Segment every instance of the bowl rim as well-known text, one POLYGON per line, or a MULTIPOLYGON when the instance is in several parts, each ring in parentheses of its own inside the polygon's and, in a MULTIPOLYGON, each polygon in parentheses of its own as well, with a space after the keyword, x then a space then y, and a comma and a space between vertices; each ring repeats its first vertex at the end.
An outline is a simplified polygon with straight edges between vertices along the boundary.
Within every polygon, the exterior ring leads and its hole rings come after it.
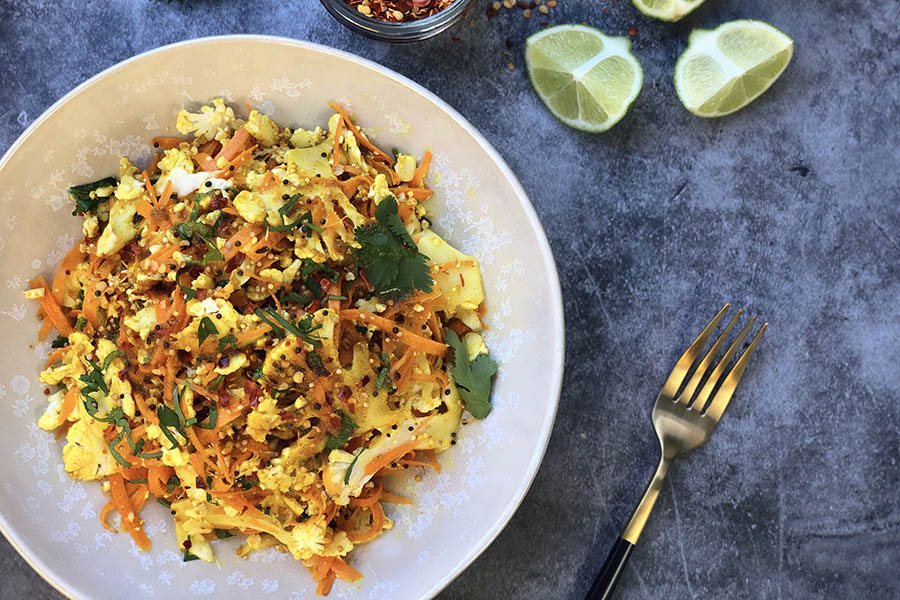
MULTIPOLYGON (((551 310, 548 316, 550 330, 558 333, 552 349, 552 361, 547 377, 553 384, 552 401, 548 404, 541 433, 536 441, 533 454, 526 473, 508 504, 497 519, 451 569, 426 592, 424 598, 433 598, 455 579, 485 551, 507 525, 523 501, 536 476, 546 451, 557 413, 563 377, 565 340, 564 316, 561 287, 556 266, 548 240, 534 208, 523 187, 504 159, 488 140, 462 115, 439 97, 414 81, 380 64, 348 52, 313 42, 278 36, 246 34, 231 34, 186 40, 148 50, 110 66, 78 85, 55 102, 27 127, 0 158, 0 172, 32 134, 39 127, 65 104, 100 81, 144 58, 187 46, 242 42, 288 45, 346 60, 386 76, 435 104, 446 113, 478 143, 498 166, 515 193, 528 220, 537 234, 539 251, 550 276, 548 283, 551 310)), ((17 535, 4 514, 0 512, 0 531, 27 564, 55 589, 67 598, 78 600, 74 593, 66 589, 62 582, 67 580, 42 560, 30 555, 27 542, 17 535)))

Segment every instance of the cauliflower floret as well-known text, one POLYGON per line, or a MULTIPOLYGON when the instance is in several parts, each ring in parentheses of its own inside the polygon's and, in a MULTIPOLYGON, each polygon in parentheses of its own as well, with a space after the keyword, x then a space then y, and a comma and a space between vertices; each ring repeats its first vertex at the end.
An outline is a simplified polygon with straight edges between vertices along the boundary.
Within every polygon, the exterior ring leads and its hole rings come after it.
POLYGON ((90 238, 96 237, 99 232, 99 220, 96 215, 92 215, 85 219, 82 224, 82 232, 85 237, 90 238))
POLYGON ((79 376, 85 373, 85 368, 80 358, 90 354, 93 350, 93 345, 90 339, 85 334, 76 331, 69 335, 69 349, 63 357, 61 366, 47 369, 41 373, 40 378, 41 382, 48 385, 54 385, 58 384, 68 377, 77 380, 79 376))
POLYGON ((246 432, 255 440, 259 442, 264 442, 269 432, 282 423, 277 404, 275 399, 271 397, 264 397, 254 409, 248 414, 246 432))
POLYGON ((474 360, 479 354, 488 354, 488 351, 481 335, 477 333, 470 332, 464 336, 464 340, 466 347, 469 361, 474 360))
POLYGON ((239 352, 229 356, 227 366, 218 366, 214 369, 217 374, 226 375, 236 372, 248 364, 248 360, 245 354, 239 352))
POLYGON ((103 434, 106 424, 90 419, 81 406, 81 418, 70 427, 67 433, 67 442, 63 449, 63 459, 66 471, 74 478, 86 481, 100 479, 116 471, 117 465, 111 455, 103 434))
POLYGON ((233 202, 236 209, 242 218, 249 222, 256 223, 263 223, 267 217, 270 224, 281 224, 282 220, 281 215, 277 212, 286 202, 280 197, 270 193, 257 193, 246 190, 239 193, 235 198, 233 202))
POLYGON ((226 106, 221 98, 212 99, 212 106, 202 106, 199 113, 192 113, 182 109, 177 116, 176 127, 180 133, 185 134, 194 133, 195 139, 201 143, 215 139, 224 143, 241 124, 230 107, 226 106))
POLYGON ((324 141, 327 135, 325 131, 320 127, 316 127, 316 129, 312 132, 299 128, 294 131, 290 139, 290 145, 295 148, 308 148, 319 144, 324 141))
POLYGON ((109 221, 97 242, 97 256, 107 256, 117 252, 134 239, 138 232, 133 221, 133 217, 136 213, 137 199, 141 197, 142 191, 132 198, 129 194, 127 198, 120 195, 120 190, 126 182, 126 177, 120 183, 116 193, 116 198, 110 208, 109 221))
MULTIPOLYGON (((194 165, 192 160, 188 153, 178 148, 172 148, 165 151, 164 156, 159 160, 158 165, 162 173, 168 173, 177 168, 181 168, 187 173, 194 173, 194 165)), ((158 188, 157 193, 163 190, 158 188)))
MULTIPOLYGON (((364 172, 368 172, 369 168, 363 159, 362 155, 355 136, 345 127, 341 135, 340 145, 349 159, 350 163, 360 168, 364 172)), ((329 120, 328 124, 329 136, 332 140, 335 135, 338 123, 341 118, 339 114, 334 114, 329 120)))
POLYGON ((408 182, 412 180, 415 174, 416 168, 416 161, 414 157, 406 154, 399 154, 396 159, 396 163, 394 168, 400 180, 404 182, 408 182))
POLYGON ((211 545, 204 535, 212 532, 213 526, 206 520, 207 508, 205 500, 205 491, 191 488, 188 492, 188 498, 171 503, 176 536, 180 547, 186 547, 191 554, 207 562, 215 562, 215 556, 211 545), (190 544, 186 544, 189 540, 190 544))
POLYGON ((314 484, 317 479, 317 473, 308 471, 303 465, 304 462, 317 454, 325 447, 325 435, 321 433, 310 432, 282 450, 281 455, 271 460, 270 466, 258 472, 261 489, 282 492, 297 491, 302 490, 314 484))
POLYGON ((278 127, 270 118, 254 109, 250 113, 245 128, 250 134, 265 146, 271 146, 275 144, 278 131, 278 127))
POLYGON ((48 400, 49 404, 38 421, 38 426, 47 431, 52 431, 59 427, 63 422, 60 411, 66 392, 65 390, 61 390, 49 396, 48 400))
POLYGON ((385 174, 377 174, 373 183, 369 190, 369 197, 373 199, 376 205, 381 203, 386 198, 393 195, 389 188, 385 174))
POLYGON ((157 324, 155 306, 149 305, 124 318, 123 324, 130 329, 138 334, 142 340, 146 341, 149 334, 157 324))
MULTIPOLYGON (((341 557, 346 555, 353 550, 354 545, 344 531, 337 531, 329 542, 325 546, 320 555, 330 557, 337 556, 341 557)), ((385 518, 384 530, 392 527, 393 523, 390 519, 385 518)))
POLYGON ((444 265, 443 269, 433 275, 442 293, 442 298, 446 304, 444 309, 448 315, 453 316, 459 308, 476 310, 484 299, 481 275, 476 257, 466 255, 457 250, 432 231, 427 230, 420 235, 416 242, 419 251, 429 258, 428 265, 444 265))

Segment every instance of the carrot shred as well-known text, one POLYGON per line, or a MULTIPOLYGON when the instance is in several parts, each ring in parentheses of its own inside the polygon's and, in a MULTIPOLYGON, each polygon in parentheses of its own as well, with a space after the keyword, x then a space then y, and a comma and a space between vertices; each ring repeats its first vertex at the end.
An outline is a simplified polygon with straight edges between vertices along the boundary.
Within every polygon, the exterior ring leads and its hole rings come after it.
POLYGON ((109 513, 116 509, 115 503, 111 498, 104 506, 101 510, 99 514, 99 519, 103 527, 109 531, 113 533, 117 533, 117 530, 111 526, 108 522, 108 517, 109 513))
MULTIPOLYGON (((48 356, 45 362, 45 368, 49 367, 63 358, 63 357, 68 350, 68 347, 58 348, 52 351, 48 356)), ((45 322, 49 323, 49 319, 45 322)))
POLYGON ((381 499, 383 502, 387 502, 395 504, 403 504, 408 505, 415 504, 413 500, 404 496, 396 495, 386 491, 381 494, 381 499))
POLYGON ((358 175, 339 183, 342 190, 345 196, 352 198, 361 184, 366 184, 371 186, 373 182, 372 178, 366 175, 358 175))
POLYGON ((98 312, 100 301, 102 295, 97 295, 97 287, 98 281, 92 280, 85 291, 85 295, 82 312, 86 319, 95 329, 99 327, 99 319, 98 312))
POLYGON ((354 582, 359 580, 363 577, 361 573, 350 566, 339 557, 333 557, 331 563, 330 567, 337 577, 348 582, 354 582))
POLYGON ((175 472, 173 468, 169 466, 162 465, 149 468, 147 477, 149 490, 155 496, 161 498, 168 494, 167 483, 169 479, 175 472))
POLYGON ((43 296, 39 300, 46 317, 52 322, 61 335, 68 337, 74 331, 68 319, 63 313, 61 308, 52 295, 49 287, 43 276, 39 276, 31 281, 32 288, 36 288, 43 287, 45 291, 43 296))
POLYGON ((44 319, 41 325, 38 335, 38 341, 42 342, 46 339, 50 332, 54 328, 52 322, 48 319, 44 319))
POLYGON ((448 348, 445 344, 420 336, 405 328, 398 326, 395 322, 370 312, 356 309, 344 309, 340 311, 340 319, 351 319, 363 323, 369 323, 384 331, 392 334, 392 339, 404 344, 411 348, 431 355, 444 356, 448 348), (399 331, 393 334, 394 329, 399 331))
POLYGON ((76 244, 63 258, 53 279, 52 292, 53 296, 57 303, 62 304, 65 290, 65 281, 75 270, 84 257, 84 253, 80 249, 80 244, 76 244))
POLYGON ((152 206, 156 206, 157 198, 154 186, 151 182, 148 172, 145 170, 142 174, 143 179, 145 186, 146 191, 150 200, 152 206))
POLYGON ((70 386, 65 395, 60 408, 60 417, 59 419, 60 423, 64 423, 76 407, 79 394, 79 389, 77 385, 70 386))
POLYGON ((316 594, 322 596, 327 596, 329 593, 333 584, 335 577, 334 572, 329 572, 318 584, 316 588, 316 594))
POLYGON ((127 493, 123 476, 118 472, 109 475, 110 490, 115 507, 119 512, 122 520, 121 528, 131 534, 136 544, 142 549, 146 551, 150 548, 150 542, 146 535, 143 531, 131 500, 127 493))
POLYGON ((215 157, 216 159, 223 158, 230 162, 242 152, 250 140, 250 135, 245 127, 240 127, 234 134, 227 144, 226 143, 215 157))
POLYGON ((219 170, 216 160, 206 153, 202 152, 198 152, 193 158, 202 171, 209 172, 214 172, 219 170))
POLYGON ((428 150, 426 150, 422 161, 418 167, 412 179, 409 183, 409 187, 416 187, 421 188, 424 184, 424 178, 426 175, 432 159, 432 153, 428 150))
POLYGON ((330 102, 329 106, 341 115, 344 122, 347 127, 361 144, 375 155, 384 159, 390 165, 394 163, 391 157, 375 145, 363 135, 356 125, 352 121, 344 108, 336 103, 330 102))
POLYGON ((152 139, 151 142, 155 148, 166 150, 178 147, 182 143, 190 143, 190 140, 182 139, 174 137, 164 137, 157 137, 152 139))

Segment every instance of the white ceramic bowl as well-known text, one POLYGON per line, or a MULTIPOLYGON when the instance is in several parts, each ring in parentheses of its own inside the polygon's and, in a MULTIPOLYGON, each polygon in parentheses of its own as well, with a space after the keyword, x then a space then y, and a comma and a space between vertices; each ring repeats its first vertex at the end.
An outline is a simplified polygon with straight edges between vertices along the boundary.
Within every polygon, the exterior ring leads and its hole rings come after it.
POLYGON ((427 598, 436 594, 482 552, 512 516, 526 492, 541 462, 555 416, 563 366, 563 319, 559 283, 547 241, 524 191, 500 156, 464 118, 424 88, 373 63, 318 45, 268 37, 231 36, 180 43, 143 54, 97 75, 58 101, 16 141, 0 162, 0 324, 4 333, 4 359, 0 364, 0 453, 5 459, 0 494, 0 528, 34 568, 66 596, 82 599, 165 597, 266 598, 311 598, 313 586, 306 568, 274 550, 241 561, 233 553, 237 538, 216 543, 221 567, 199 562, 182 563, 167 510, 154 502, 143 511, 154 547, 147 553, 139 552, 125 534, 112 535, 102 529, 96 516, 105 501, 97 484, 69 480, 61 464, 61 443, 35 426, 46 402, 38 377, 49 344, 36 344, 35 304, 22 296, 28 280, 38 274, 51 275, 60 258, 80 236, 80 219, 72 217, 66 186, 115 173, 119 155, 147 161, 150 137, 174 133, 175 112, 221 95, 238 107, 247 102, 288 126, 325 124, 330 99, 344 104, 383 148, 397 147, 420 156, 427 147, 435 154, 429 183, 435 190, 435 225, 451 242, 481 259, 489 311, 487 343, 501 366, 493 397, 494 410, 486 420, 464 426, 457 447, 442 455, 443 473, 426 475, 421 483, 401 479, 394 487, 417 498, 415 506, 392 509, 396 529, 353 553, 351 563, 365 575, 360 584, 335 583, 333 598, 427 598))

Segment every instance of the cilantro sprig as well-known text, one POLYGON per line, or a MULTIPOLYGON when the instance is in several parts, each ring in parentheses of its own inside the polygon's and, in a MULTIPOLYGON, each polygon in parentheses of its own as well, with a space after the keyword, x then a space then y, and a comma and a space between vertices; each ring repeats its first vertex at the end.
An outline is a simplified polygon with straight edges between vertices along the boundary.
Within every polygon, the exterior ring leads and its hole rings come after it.
POLYGON ((427 263, 427 257, 420 253, 398 214, 398 206, 394 197, 390 196, 381 201, 375 212, 376 222, 357 227, 354 232, 356 240, 361 246, 352 250, 357 266, 365 272, 366 279, 371 283, 379 297, 390 299, 401 299, 416 289, 425 292, 430 292, 434 283, 427 263))
POLYGON ((315 347, 321 346, 321 342, 317 336, 313 335, 314 332, 321 328, 321 324, 317 324, 313 322, 312 315, 307 315, 295 322, 279 314, 277 310, 269 307, 264 310, 257 308, 253 313, 269 326, 277 337, 282 338, 286 336, 286 331, 315 347))
POLYGON ((117 186, 118 182, 116 178, 112 177, 108 177, 97 181, 70 187, 68 190, 68 194, 75 204, 73 215, 92 213, 96 211, 98 205, 108 198, 92 196, 92 192, 103 187, 117 186))
POLYGON ((481 419, 486 418, 492 408, 490 401, 491 379, 497 373, 498 367, 495 361, 485 354, 480 354, 473 361, 468 361, 468 354, 465 344, 453 330, 448 329, 446 340, 453 350, 453 364, 450 371, 469 412, 476 418, 481 419))

